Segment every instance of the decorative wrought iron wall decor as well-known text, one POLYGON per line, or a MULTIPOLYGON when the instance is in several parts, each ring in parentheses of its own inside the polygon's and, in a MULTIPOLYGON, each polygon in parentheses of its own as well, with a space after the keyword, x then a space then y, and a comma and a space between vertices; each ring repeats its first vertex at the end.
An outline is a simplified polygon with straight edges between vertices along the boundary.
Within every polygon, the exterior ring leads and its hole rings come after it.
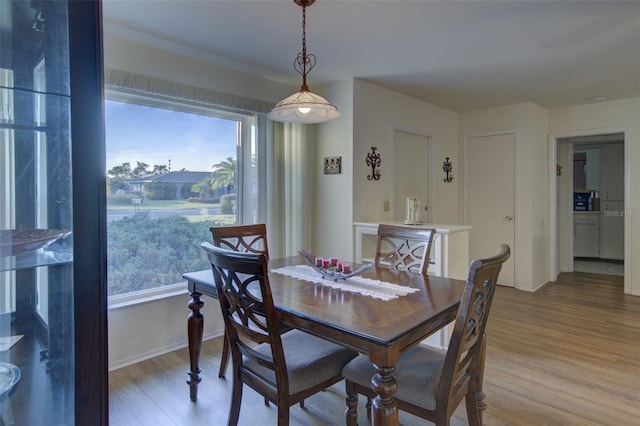
POLYGON ((366 159, 366 164, 372 168, 371 174, 367 176, 367 180, 380 180, 380 173, 378 169, 381 162, 381 158, 380 154, 376 153, 377 147, 371 147, 371 152, 367 154, 366 159))
POLYGON ((445 173, 444 183, 451 183, 453 180, 452 168, 452 164, 449 157, 445 157, 445 161, 443 163, 443 170, 445 173))

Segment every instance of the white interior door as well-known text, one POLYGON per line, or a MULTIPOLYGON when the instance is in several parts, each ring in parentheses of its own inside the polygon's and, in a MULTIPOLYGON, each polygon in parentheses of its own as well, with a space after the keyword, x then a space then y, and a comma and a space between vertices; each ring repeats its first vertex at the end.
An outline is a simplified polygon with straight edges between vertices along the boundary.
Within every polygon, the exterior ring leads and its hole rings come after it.
POLYGON ((429 137, 399 131, 395 131, 394 140, 393 192, 393 221, 403 222, 406 218, 406 198, 411 196, 420 202, 420 221, 429 223, 430 219, 428 214, 429 194, 429 137))
POLYGON ((466 138, 466 201, 465 222, 472 227, 469 236, 469 251, 470 259, 491 257, 502 242, 508 244, 511 249, 511 258, 503 265, 499 278, 499 284, 513 287, 515 283, 515 201, 514 191, 515 187, 514 157, 515 151, 515 134, 505 134, 471 137, 466 138))

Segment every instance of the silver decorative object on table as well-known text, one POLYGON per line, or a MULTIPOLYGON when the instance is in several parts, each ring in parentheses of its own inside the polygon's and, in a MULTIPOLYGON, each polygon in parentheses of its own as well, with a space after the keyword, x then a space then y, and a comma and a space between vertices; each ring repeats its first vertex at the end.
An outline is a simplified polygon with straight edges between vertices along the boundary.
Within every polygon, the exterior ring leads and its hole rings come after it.
POLYGON ((323 279, 332 279, 333 281, 344 280, 350 277, 360 275, 365 271, 375 266, 375 264, 373 263, 364 264, 355 270, 351 271, 351 263, 339 263, 343 265, 348 265, 348 272, 340 271, 337 264, 334 265, 322 266, 317 265, 317 258, 309 252, 305 250, 300 250, 299 252, 303 257, 308 266, 317 272, 321 274, 323 279))

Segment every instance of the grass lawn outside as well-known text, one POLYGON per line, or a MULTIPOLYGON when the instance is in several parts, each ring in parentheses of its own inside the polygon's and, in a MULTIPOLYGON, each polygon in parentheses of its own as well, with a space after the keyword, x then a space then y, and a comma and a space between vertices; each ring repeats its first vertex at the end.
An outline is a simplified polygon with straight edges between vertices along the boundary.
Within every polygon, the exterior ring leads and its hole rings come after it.
POLYGON ((195 203, 184 200, 151 200, 145 199, 141 205, 124 204, 114 203, 107 203, 107 210, 112 212, 136 210, 136 212, 143 213, 147 211, 156 211, 161 210, 166 211, 186 209, 204 210, 200 213, 192 214, 180 214, 191 222, 199 222, 206 221, 222 225, 231 225, 236 224, 236 216, 232 214, 213 214, 209 213, 209 209, 220 209, 220 203, 195 203))
POLYGON ((212 222, 216 222, 220 225, 232 225, 236 224, 236 219, 235 215, 225 215, 219 214, 221 215, 208 215, 182 216, 186 218, 191 222, 200 222, 205 221, 212 222))
MULTIPOLYGON (((174 209, 197 208, 219 208, 221 203, 196 203, 188 202, 185 200, 151 200, 145 199, 142 204, 139 205, 140 210, 155 209, 164 209, 169 210, 174 209)), ((132 204, 125 204, 111 203, 107 202, 107 210, 129 210, 136 207, 132 204)))

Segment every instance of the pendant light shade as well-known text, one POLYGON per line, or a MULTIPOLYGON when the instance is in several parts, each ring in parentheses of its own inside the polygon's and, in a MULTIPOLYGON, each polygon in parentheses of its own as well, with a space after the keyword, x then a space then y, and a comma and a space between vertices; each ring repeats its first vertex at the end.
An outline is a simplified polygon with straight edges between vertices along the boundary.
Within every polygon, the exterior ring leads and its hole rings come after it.
POLYGON ((297 72, 303 76, 303 82, 300 91, 289 96, 278 103, 268 115, 269 118, 275 121, 294 123, 321 123, 339 117, 340 114, 335 106, 330 103, 324 98, 310 91, 306 83, 306 78, 307 74, 315 66, 316 58, 314 54, 307 54, 306 49, 306 7, 314 3, 316 0, 292 0, 298 5, 302 7, 302 26, 303 30, 302 41, 302 52, 298 54, 294 63, 294 67, 297 72))
POLYGON ((340 114, 335 106, 331 104, 324 98, 307 90, 302 90, 293 94, 279 102, 268 115, 269 118, 276 121, 296 123, 321 123, 339 117, 340 114))

